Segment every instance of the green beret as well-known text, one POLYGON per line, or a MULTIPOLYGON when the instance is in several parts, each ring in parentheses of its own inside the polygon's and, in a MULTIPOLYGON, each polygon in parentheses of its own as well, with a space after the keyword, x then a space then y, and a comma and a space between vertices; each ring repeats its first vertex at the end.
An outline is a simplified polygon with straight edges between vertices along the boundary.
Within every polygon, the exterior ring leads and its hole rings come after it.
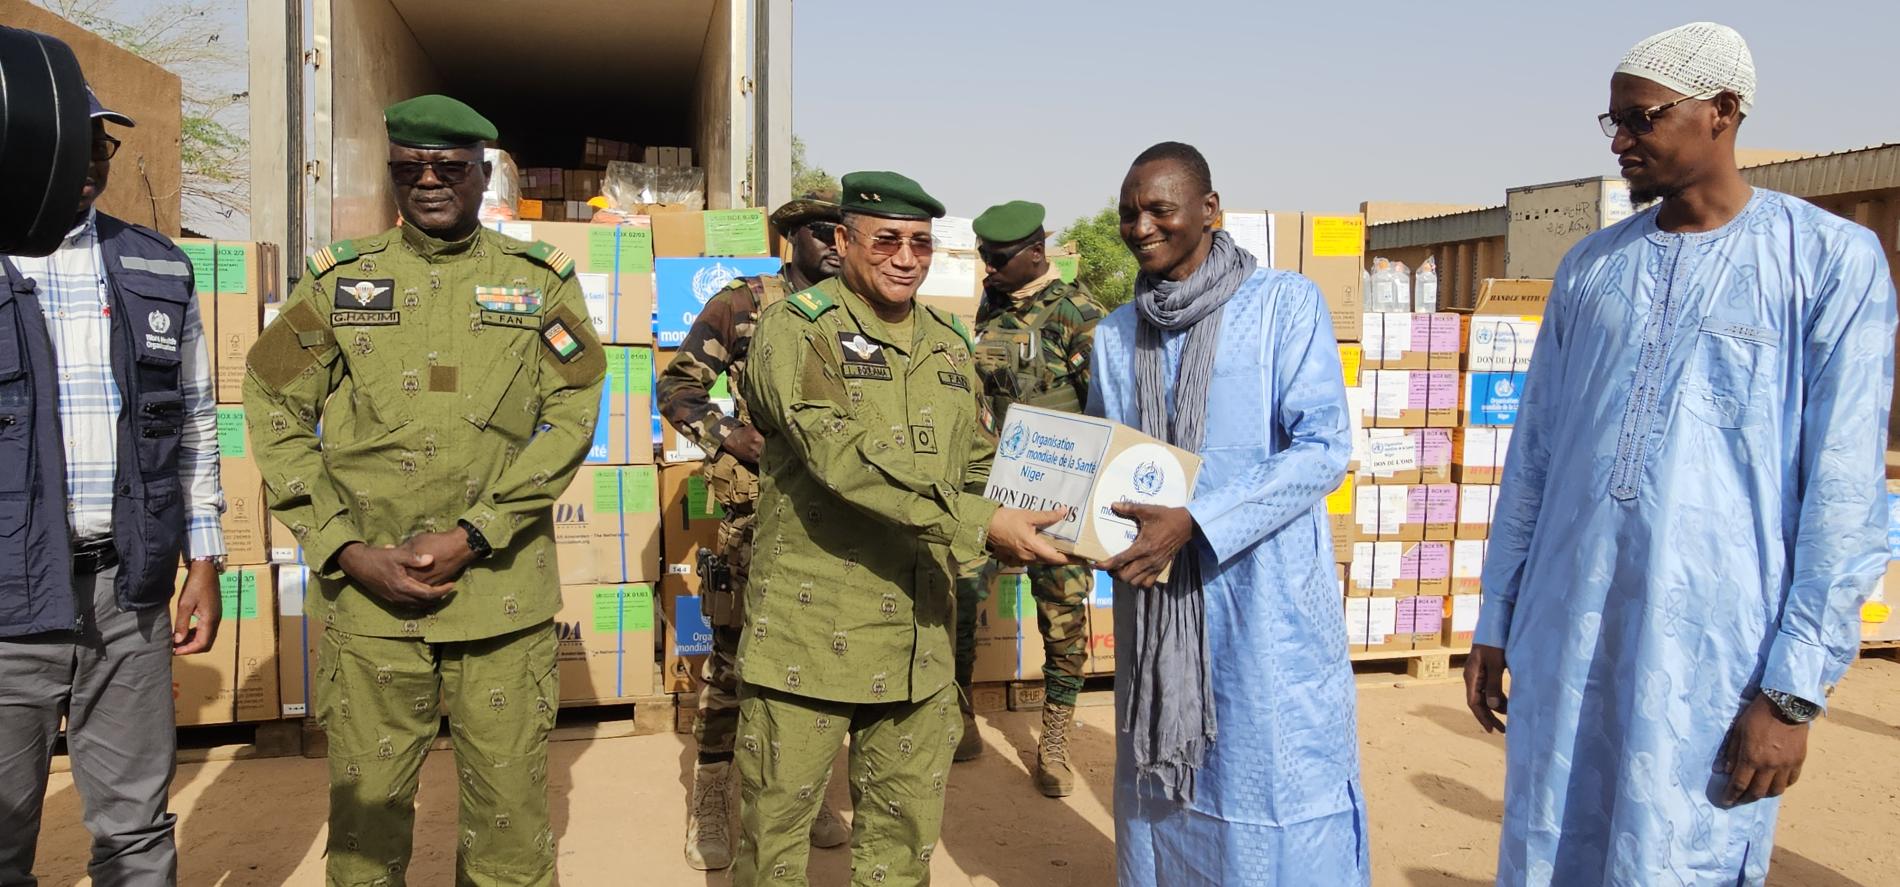
POLYGON ((858 213, 888 218, 919 220, 940 218, 946 214, 943 204, 925 192, 917 182, 894 172, 882 171, 862 171, 846 174, 841 181, 843 195, 842 208, 843 212, 858 213))
POLYGON ((1031 202, 1018 200, 991 207, 975 218, 972 227, 976 236, 987 243, 996 244, 1009 244, 1029 238, 1041 232, 1046 211, 1042 205, 1031 202))
POLYGON ((445 96, 432 94, 415 97, 389 106, 384 113, 389 139, 392 143, 411 148, 440 150, 473 146, 499 138, 494 124, 461 101, 445 96))
POLYGON ((838 222, 842 213, 836 201, 836 194, 825 194, 811 192, 792 199, 771 213, 770 220, 775 229, 782 234, 789 234, 805 224, 816 221, 838 222))

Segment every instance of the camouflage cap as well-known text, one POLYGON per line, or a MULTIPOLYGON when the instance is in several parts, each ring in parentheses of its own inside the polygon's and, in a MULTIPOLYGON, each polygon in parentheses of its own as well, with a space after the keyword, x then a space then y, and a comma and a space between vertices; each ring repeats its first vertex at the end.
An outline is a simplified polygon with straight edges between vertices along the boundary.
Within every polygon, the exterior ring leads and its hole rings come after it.
POLYGON ((940 218, 946 214, 943 204, 923 190, 917 181, 890 171, 862 171, 846 174, 841 181, 844 197, 841 210, 894 219, 923 220, 940 218))
POLYGON ((770 222, 781 235, 788 234, 805 224, 815 221, 838 221, 842 215, 835 193, 808 192, 783 204, 770 215, 770 222))
POLYGON ((447 149, 468 147, 499 138, 495 125, 463 102, 446 96, 433 94, 415 97, 389 106, 384 113, 390 142, 401 146, 420 149, 447 149))

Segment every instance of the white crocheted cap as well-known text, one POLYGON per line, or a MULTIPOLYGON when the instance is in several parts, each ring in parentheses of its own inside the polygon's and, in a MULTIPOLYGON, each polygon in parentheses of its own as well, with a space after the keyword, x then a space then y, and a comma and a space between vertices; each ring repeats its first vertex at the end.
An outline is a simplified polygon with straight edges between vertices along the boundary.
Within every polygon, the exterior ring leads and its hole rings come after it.
POLYGON ((1730 27, 1710 22, 1696 22, 1665 31, 1642 40, 1628 52, 1616 69, 1616 73, 1631 75, 1652 81, 1686 96, 1695 96, 1716 91, 1730 91, 1738 96, 1742 113, 1750 113, 1756 86, 1755 68, 1748 46, 1740 34, 1730 27))

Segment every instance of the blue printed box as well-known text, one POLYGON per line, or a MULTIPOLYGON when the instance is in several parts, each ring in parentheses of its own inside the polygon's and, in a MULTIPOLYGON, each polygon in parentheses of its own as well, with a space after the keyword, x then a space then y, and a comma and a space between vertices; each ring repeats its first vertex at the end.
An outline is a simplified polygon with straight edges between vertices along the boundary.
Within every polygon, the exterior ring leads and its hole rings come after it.
POLYGON ((655 260, 657 313, 656 334, 658 345, 663 348, 676 348, 682 343, 685 335, 707 302, 722 289, 738 278, 779 272, 782 263, 776 258, 660 258, 655 260))
POLYGON ((1467 375, 1463 399, 1462 424, 1468 426, 1513 426, 1516 421, 1527 373, 1515 372, 1475 372, 1467 375))

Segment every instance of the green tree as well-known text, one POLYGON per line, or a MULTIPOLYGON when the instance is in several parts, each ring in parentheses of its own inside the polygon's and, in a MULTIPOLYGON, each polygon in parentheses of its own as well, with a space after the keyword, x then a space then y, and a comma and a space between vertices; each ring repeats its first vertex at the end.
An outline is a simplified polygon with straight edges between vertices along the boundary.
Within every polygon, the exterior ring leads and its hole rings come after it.
POLYGON ((808 164, 806 153, 806 147, 801 138, 794 135, 791 141, 791 150, 792 192, 794 196, 810 193, 829 194, 837 194, 840 189, 838 180, 821 167, 815 167, 808 164))
POLYGON ((249 177, 248 92, 230 89, 248 78, 241 49, 228 46, 221 40, 225 22, 239 6, 230 0, 189 0, 152 4, 119 0, 36 0, 47 9, 180 77, 182 88, 181 149, 182 172, 181 199, 184 225, 203 230, 209 220, 247 214, 249 177))
POLYGON ((1135 259, 1121 240, 1117 207, 1111 202, 1096 214, 1079 218, 1057 236, 1058 243, 1074 245, 1080 258, 1077 281, 1086 287, 1099 303, 1111 310, 1129 301, 1132 297, 1138 267, 1135 259))

